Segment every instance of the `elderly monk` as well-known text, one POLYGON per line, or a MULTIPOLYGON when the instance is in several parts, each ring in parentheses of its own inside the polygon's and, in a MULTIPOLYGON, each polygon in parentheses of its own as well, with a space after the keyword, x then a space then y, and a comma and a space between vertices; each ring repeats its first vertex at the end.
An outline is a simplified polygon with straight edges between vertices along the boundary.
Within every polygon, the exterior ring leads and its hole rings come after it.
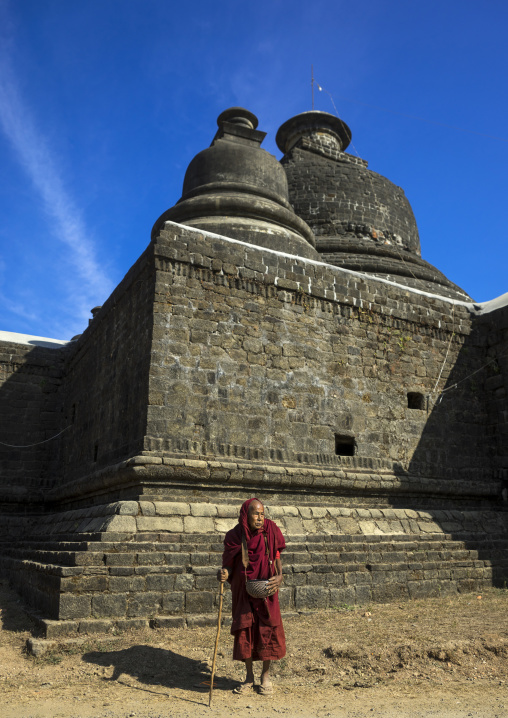
POLYGON ((282 566, 279 553, 285 548, 284 537, 274 521, 265 518, 263 504, 255 497, 244 502, 241 508, 238 524, 225 535, 222 569, 218 571, 217 578, 222 582, 229 580, 232 592, 232 621, 231 632, 234 637, 233 659, 246 662, 246 680, 233 691, 242 694, 255 690, 253 661, 262 661, 263 665, 258 693, 269 696, 273 691, 269 673, 271 661, 284 657, 286 651, 284 634, 277 592, 282 583, 282 566), (267 579, 269 596, 263 599, 250 597, 246 590, 246 580, 267 579))

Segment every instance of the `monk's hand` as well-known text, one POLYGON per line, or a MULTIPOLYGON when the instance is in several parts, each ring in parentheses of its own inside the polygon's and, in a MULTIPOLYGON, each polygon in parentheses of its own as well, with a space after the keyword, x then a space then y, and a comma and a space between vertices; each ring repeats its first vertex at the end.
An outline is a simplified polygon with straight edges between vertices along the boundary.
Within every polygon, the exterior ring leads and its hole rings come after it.
POLYGON ((229 573, 227 568, 223 568, 218 570, 217 575, 217 580, 222 583, 226 581, 228 579, 229 573))
POLYGON ((275 594, 278 590, 282 583, 282 574, 277 574, 270 578, 267 583, 267 588, 270 596, 271 595, 275 594))

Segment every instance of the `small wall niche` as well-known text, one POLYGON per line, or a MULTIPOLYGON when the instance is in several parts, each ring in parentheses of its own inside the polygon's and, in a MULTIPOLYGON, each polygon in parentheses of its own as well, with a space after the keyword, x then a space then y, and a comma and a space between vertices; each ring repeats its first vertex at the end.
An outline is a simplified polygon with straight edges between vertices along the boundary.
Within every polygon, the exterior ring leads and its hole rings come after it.
POLYGON ((341 434, 335 434, 335 454, 339 456, 354 456, 356 449, 356 442, 354 436, 341 434))
POLYGON ((423 393, 417 392, 407 392, 407 405, 409 409, 418 410, 425 410, 425 397, 423 393))
POLYGON ((98 456, 98 444, 95 444, 94 449, 94 455, 93 459, 94 463, 97 462, 98 456))

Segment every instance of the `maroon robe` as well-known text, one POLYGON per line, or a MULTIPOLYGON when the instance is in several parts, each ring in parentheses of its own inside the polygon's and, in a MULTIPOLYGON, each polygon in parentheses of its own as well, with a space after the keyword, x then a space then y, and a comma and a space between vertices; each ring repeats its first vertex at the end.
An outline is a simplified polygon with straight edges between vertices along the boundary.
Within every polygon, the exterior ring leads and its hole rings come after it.
POLYGON ((254 531, 249 528, 247 520, 247 513, 250 503, 258 499, 250 499, 242 505, 238 524, 225 535, 222 567, 230 567, 232 571, 228 579, 231 585, 232 595, 232 621, 231 632, 234 636, 233 660, 243 660, 250 658, 257 660, 277 660, 284 657, 286 650, 284 633, 280 611, 278 592, 264 599, 258 599, 248 596, 245 586, 246 576, 248 580, 257 579, 269 579, 275 572, 275 558, 285 547, 285 542, 281 531, 273 521, 265 519, 263 528, 254 531), (249 564, 246 571, 242 563, 242 532, 245 533, 249 559, 249 564), (266 555, 265 535, 267 539, 269 556, 266 555))

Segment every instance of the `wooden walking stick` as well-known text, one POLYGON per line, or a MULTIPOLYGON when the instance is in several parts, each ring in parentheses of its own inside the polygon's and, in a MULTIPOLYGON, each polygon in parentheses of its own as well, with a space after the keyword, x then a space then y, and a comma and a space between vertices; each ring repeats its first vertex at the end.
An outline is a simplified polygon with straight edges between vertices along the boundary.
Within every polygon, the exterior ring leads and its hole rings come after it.
POLYGON ((217 630, 214 653, 212 667, 209 698, 209 707, 211 706, 213 690, 213 685, 217 653, 220 634, 221 626, 222 609, 223 599, 224 582, 220 581, 219 602, 219 606, 218 619, 217 630))

